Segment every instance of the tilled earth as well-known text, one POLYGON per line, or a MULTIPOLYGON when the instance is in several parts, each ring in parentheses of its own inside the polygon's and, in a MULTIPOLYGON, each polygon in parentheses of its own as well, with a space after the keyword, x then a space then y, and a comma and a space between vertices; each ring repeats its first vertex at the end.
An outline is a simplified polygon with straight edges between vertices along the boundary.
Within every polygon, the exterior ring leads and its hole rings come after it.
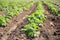
MULTIPOLYGON (((2 35, 0 35, 0 38, 3 38, 0 40, 60 40, 60 17, 56 16, 52 14, 51 13, 47 7, 47 6, 44 5, 46 12, 45 10, 46 20, 44 23, 44 26, 41 28, 39 37, 35 38, 28 38, 25 33, 25 32, 21 30, 23 27, 29 23, 25 17, 24 20, 22 19, 24 21, 17 25, 17 27, 15 28, 16 29, 10 32, 12 33, 8 32, 10 33, 6 32, 10 30, 8 30, 3 34, 5 34, 4 36, 1 32, 2 35), (8 36, 6 39, 5 36, 8 36), (6 33, 7 33, 7 34, 6 35, 6 33)), ((35 6, 34 10, 36 8, 35 6)), ((23 16, 22 14, 21 16, 23 16)), ((33 11, 33 10, 32 9, 32 11, 33 11)), ((12 26, 12 28, 13 28, 13 27, 12 26)))
POLYGON ((27 20, 23 23, 18 26, 15 30, 15 31, 12 32, 7 40, 59 40, 60 38, 60 17, 58 17, 50 13, 49 10, 45 10, 47 11, 44 13, 48 13, 44 15, 48 16, 47 17, 46 22, 45 20, 44 25, 41 29, 40 32, 40 36, 36 38, 32 38, 28 39, 24 31, 23 33, 21 30, 25 25, 26 24, 29 22, 27 20), (22 28, 21 29, 21 27, 22 27, 22 28))

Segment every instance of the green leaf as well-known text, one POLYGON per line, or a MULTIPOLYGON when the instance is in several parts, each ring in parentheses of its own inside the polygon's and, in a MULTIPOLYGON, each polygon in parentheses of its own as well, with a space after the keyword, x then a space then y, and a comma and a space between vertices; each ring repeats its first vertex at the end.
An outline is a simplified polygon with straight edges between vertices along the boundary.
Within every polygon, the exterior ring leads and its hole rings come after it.
POLYGON ((4 16, 0 16, 0 25, 2 26, 6 26, 7 22, 6 24, 6 20, 4 16))

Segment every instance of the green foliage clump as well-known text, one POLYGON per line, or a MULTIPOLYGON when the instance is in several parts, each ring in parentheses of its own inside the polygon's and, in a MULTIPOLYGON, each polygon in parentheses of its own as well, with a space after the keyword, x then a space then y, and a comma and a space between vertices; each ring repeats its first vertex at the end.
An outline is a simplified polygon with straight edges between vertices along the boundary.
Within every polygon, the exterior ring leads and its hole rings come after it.
POLYGON ((23 9, 21 8, 17 8, 13 9, 4 17, 8 19, 14 16, 16 16, 21 13, 22 13, 23 9))
POLYGON ((27 25, 24 27, 24 31, 25 30, 28 37, 33 37, 38 36, 39 33, 35 31, 38 31, 40 29, 35 23, 31 23, 27 25))
POLYGON ((6 26, 7 23, 5 22, 7 22, 5 18, 5 17, 0 15, 0 26, 6 26))

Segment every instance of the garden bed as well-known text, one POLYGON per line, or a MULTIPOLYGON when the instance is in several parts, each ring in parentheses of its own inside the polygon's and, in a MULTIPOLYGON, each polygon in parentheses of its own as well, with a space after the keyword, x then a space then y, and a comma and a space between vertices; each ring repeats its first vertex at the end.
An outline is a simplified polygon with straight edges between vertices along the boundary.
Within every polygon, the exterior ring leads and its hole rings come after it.
MULTIPOLYGON (((0 27, 0 40, 59 40, 60 38, 60 17, 57 16, 53 14, 52 13, 47 6, 48 5, 43 4, 43 6, 45 9, 44 15, 46 16, 46 19, 43 24, 43 27, 41 27, 39 36, 35 38, 28 38, 25 31, 22 31, 22 29, 23 29, 25 25, 29 24, 28 19, 27 21, 27 17, 33 13, 37 10, 37 3, 36 3, 32 6, 31 6, 29 10, 26 10, 24 11, 20 14, 19 15, 12 18, 8 21, 9 23, 7 27, 0 27)), ((0 15, 7 15, 2 12, 0 12, 1 14, 0 15)), ((59 8, 60 10, 59 6, 56 6, 58 10, 59 8)))

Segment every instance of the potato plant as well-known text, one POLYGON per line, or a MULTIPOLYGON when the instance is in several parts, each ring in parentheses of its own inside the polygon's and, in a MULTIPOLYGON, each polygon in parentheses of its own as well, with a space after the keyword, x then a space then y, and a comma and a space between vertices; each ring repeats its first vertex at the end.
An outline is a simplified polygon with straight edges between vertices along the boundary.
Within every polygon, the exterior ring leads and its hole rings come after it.
POLYGON ((7 23, 5 22, 7 22, 5 18, 5 17, 0 15, 0 26, 6 26, 7 23))
POLYGON ((26 25, 23 30, 26 31, 27 36, 29 37, 33 37, 38 36, 39 33, 35 31, 38 31, 40 29, 35 23, 31 23, 27 25, 26 25))
POLYGON ((5 17, 7 19, 12 18, 10 17, 16 16, 21 13, 22 13, 23 9, 21 8, 14 8, 16 9, 12 9, 5 17))

